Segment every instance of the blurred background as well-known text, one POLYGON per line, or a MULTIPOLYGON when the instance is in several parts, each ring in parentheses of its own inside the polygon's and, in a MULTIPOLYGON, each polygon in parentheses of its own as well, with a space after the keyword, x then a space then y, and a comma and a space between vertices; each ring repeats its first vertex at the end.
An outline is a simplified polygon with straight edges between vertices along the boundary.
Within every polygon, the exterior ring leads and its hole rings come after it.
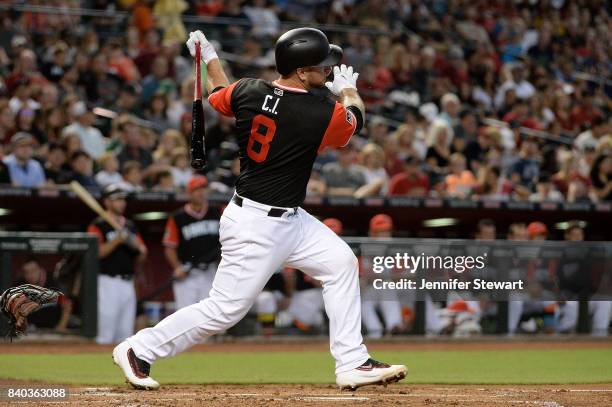
MULTIPOLYGON (((58 245, 41 244, 15 232, 85 232, 94 215, 65 186, 76 180, 99 198, 103 187, 118 183, 130 193, 125 216, 134 220, 149 252, 134 274, 145 325, 173 310, 173 289, 157 290, 173 273, 161 247, 167 216, 189 199, 188 182, 193 175, 188 158, 193 82, 192 60, 183 44, 189 31, 200 28, 214 44, 232 81, 246 76, 275 80, 273 45, 282 32, 298 26, 317 26, 344 49, 344 61, 360 72, 358 89, 367 106, 367 123, 346 149, 326 152, 317 158, 308 187, 305 208, 318 217, 339 222, 343 236, 501 240, 543 240, 564 241, 611 241, 612 151, 610 49, 610 5, 608 1, 531 0, 527 1, 308 0, 92 1, 0 1, 0 227, 3 231, 1 288, 20 280, 40 282, 43 274, 63 281, 64 290, 74 293, 71 304, 58 308, 49 329, 64 332, 82 329, 82 271, 87 273, 82 253, 66 255, 66 235, 54 237, 58 245)), ((210 215, 218 217, 232 193, 239 168, 234 120, 219 116, 205 101, 208 165, 205 172, 210 215)), ((243 332, 263 334, 324 332, 324 316, 308 324, 285 314, 301 283, 299 273, 283 270, 263 310, 243 332)), ((386 323, 398 313, 372 306, 380 324, 369 328, 374 336, 413 333, 452 334, 448 320, 427 330, 424 308, 419 310, 420 328, 413 330, 416 308, 400 301, 400 325, 386 323)), ((576 332, 579 322, 559 326, 564 304, 538 304, 522 332, 576 332)), ((460 304, 454 312, 471 312, 469 333, 480 333, 483 310, 460 304)), ((600 323, 608 333, 610 312, 605 304, 600 323)), ((450 301, 426 305, 445 311, 454 302, 450 301)), ((585 320, 595 312, 584 304, 580 307, 585 320)), ((492 327, 490 333, 513 332, 513 328, 492 327)), ((587 323, 581 331, 593 331, 587 323)))

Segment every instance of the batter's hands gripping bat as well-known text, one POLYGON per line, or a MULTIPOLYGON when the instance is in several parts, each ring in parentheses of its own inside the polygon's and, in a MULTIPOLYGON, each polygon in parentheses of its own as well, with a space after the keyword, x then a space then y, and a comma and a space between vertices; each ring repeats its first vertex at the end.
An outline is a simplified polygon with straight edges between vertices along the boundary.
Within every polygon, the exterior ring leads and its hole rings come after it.
POLYGON ((76 181, 72 181, 69 185, 72 191, 91 209, 109 224, 118 232, 122 235, 126 244, 132 247, 136 250, 140 251, 141 249, 140 245, 137 240, 136 235, 132 233, 120 225, 115 218, 105 211, 95 198, 84 188, 76 181))
POLYGON ((77 196, 82 201, 91 209, 103 219, 111 225, 115 230, 120 231, 124 228, 106 211, 102 207, 94 197, 84 188, 76 181, 72 181, 69 185, 71 189, 77 196))
POLYGON ((191 157, 191 168, 198 170, 203 169, 206 165, 206 160, 204 142, 205 131, 204 128, 204 114, 202 100, 201 77, 201 55, 200 42, 195 42, 195 83, 193 107, 192 122, 191 145, 190 151, 191 157))

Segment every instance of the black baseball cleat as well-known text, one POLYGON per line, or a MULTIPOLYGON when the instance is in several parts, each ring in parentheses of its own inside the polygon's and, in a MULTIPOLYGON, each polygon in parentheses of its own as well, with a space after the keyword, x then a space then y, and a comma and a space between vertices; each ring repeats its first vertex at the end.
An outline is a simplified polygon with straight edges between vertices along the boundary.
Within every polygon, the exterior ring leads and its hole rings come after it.
POLYGON ((147 390, 154 390, 159 388, 159 383, 150 377, 149 378, 150 368, 150 364, 136 357, 133 350, 127 342, 124 341, 114 348, 112 355, 114 363, 122 370, 127 382, 136 389, 147 390))
POLYGON ((407 374, 407 368, 403 365, 391 365, 374 360, 370 358, 360 366, 349 371, 337 374, 336 381, 337 385, 343 390, 355 390, 359 387, 370 385, 385 385, 399 381, 405 378, 407 374))

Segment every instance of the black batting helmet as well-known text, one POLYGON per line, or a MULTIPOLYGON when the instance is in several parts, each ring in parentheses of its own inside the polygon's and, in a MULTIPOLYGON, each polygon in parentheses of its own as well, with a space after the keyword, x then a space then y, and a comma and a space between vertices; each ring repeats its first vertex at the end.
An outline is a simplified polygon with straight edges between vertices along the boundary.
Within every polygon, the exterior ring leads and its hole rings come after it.
POLYGON ((342 49, 336 45, 330 44, 326 36, 322 31, 312 28, 298 28, 285 32, 278 40, 275 47, 275 58, 277 70, 281 75, 287 75, 297 68, 315 66, 331 66, 336 65, 341 61, 343 53, 342 49))

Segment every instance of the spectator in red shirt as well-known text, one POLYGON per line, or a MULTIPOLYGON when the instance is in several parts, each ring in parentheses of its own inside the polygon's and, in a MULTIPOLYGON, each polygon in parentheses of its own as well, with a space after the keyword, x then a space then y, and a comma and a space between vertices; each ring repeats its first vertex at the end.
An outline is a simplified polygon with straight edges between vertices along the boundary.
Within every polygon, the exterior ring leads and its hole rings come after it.
POLYGON ((542 127, 538 121, 532 117, 530 117, 529 107, 527 101, 518 101, 513 107, 511 111, 504 115, 503 120, 508 123, 516 122, 522 126, 538 130, 542 127))
POLYGON ((15 117, 7 102, 0 107, 0 146, 9 144, 11 137, 15 132, 15 117))
POLYGON ((416 157, 412 156, 408 156, 405 161, 404 167, 404 171, 392 177, 390 182, 389 193, 390 196, 399 196, 424 197, 427 193, 429 189, 429 178, 421 171, 420 164, 420 160, 416 157))
POLYGON ((592 92, 588 91, 584 91, 581 100, 578 105, 573 108, 571 114, 571 119, 575 126, 579 129, 583 126, 591 125, 591 122, 597 117, 602 115, 600 111, 593 104, 593 96, 592 92))
POLYGON ((33 83, 42 84, 46 83, 45 78, 37 71, 37 60, 36 55, 31 49, 23 49, 19 54, 16 62, 15 62, 13 71, 6 77, 5 84, 9 94, 13 94, 19 85, 25 83, 33 83))
POLYGON ((196 14, 200 16, 215 16, 221 12, 224 8, 224 2, 215 0, 208 0, 204 1, 196 1, 195 8, 196 14))
POLYGON ((147 1, 138 1, 134 6, 132 12, 132 20, 139 31, 141 35, 155 28, 155 22, 153 14, 150 6, 147 1))
POLYGON ((140 81, 140 73, 134 62, 130 57, 126 55, 121 47, 118 43, 111 43, 109 53, 108 64, 109 68, 114 69, 117 73, 118 76, 126 82, 140 81))
POLYGON ((150 74, 153 62, 160 52, 160 37, 156 30, 152 29, 145 34, 143 43, 139 55, 134 60, 142 78, 143 78, 150 74))
POLYGON ((391 177, 401 172, 403 168, 403 163, 399 156, 398 151, 398 141, 393 137, 387 137, 383 142, 383 149, 385 158, 385 162, 384 166, 387 173, 391 177))
POLYGON ((561 89, 554 94, 552 101, 552 110, 555 116, 555 121, 559 123, 562 128, 567 131, 575 131, 575 123, 573 123, 570 113, 571 101, 570 97, 565 93, 561 89))
POLYGON ((383 103, 385 99, 387 89, 392 83, 393 79, 389 70, 383 67, 379 67, 373 64, 369 64, 364 67, 363 71, 360 75, 358 82, 358 88, 363 96, 363 99, 367 106, 376 107, 383 103))

